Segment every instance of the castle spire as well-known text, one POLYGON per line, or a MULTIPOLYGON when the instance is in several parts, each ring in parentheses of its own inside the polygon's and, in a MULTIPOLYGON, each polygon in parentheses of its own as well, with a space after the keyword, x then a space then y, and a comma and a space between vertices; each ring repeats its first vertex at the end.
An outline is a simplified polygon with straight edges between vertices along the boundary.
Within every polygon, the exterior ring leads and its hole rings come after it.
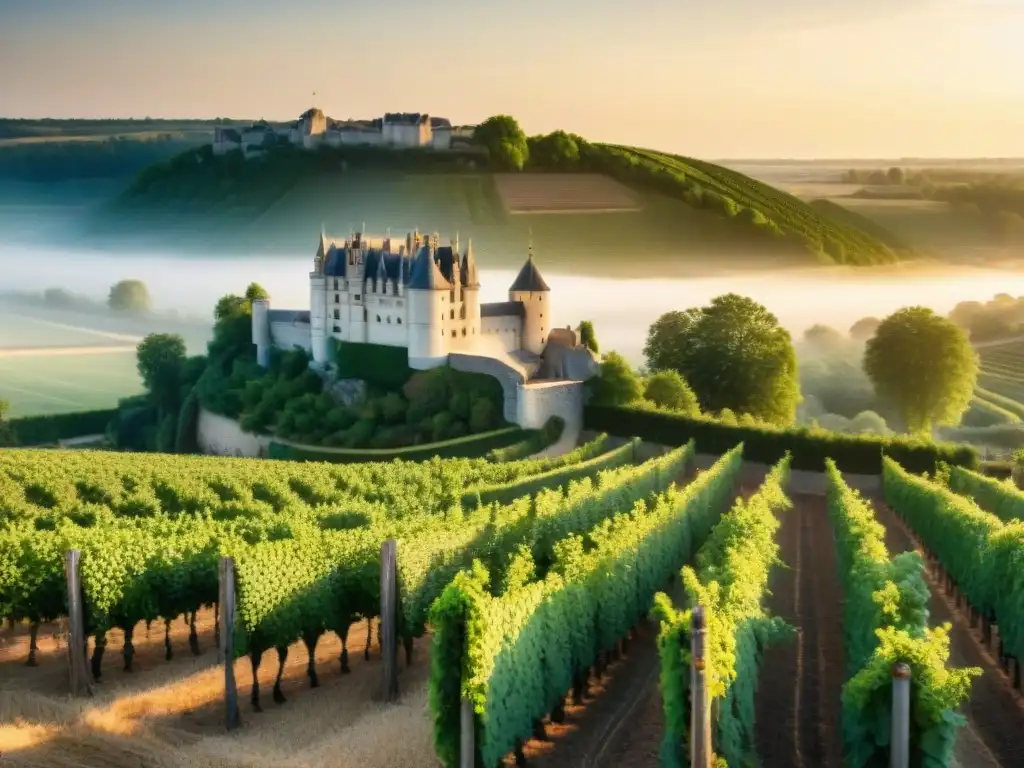
POLYGON ((532 229, 528 245, 528 257, 526 261, 509 290, 512 292, 542 292, 550 290, 537 268, 533 258, 532 229))
POLYGON ((462 261, 461 272, 461 276, 464 286, 468 288, 479 288, 479 278, 472 245, 471 237, 468 241, 466 252, 462 261))

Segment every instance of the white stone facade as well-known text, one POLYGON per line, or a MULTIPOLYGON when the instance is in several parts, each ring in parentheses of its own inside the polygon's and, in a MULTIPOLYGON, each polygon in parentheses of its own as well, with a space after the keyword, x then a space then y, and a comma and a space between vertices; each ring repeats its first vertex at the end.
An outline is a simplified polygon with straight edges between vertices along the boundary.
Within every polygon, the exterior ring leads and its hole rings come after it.
POLYGON ((446 364, 465 371, 485 373, 499 379, 505 392, 505 420, 531 426, 559 414, 568 422, 582 419, 582 391, 565 385, 579 383, 597 371, 596 359, 578 343, 577 335, 569 329, 552 329, 550 290, 534 263, 532 252, 509 290, 509 301, 481 304, 477 264, 471 241, 461 253, 457 236, 448 246, 440 246, 439 237, 410 233, 402 240, 356 234, 338 241, 322 233, 310 277, 310 310, 271 310, 268 300, 253 301, 253 337, 259 364, 268 365, 270 347, 306 349, 318 369, 328 366, 333 342, 365 343, 407 348, 410 368, 422 370, 446 364))
POLYGON ((453 136, 464 139, 472 136, 472 127, 453 127, 448 119, 429 116, 424 113, 388 113, 378 119, 335 121, 327 118, 321 110, 312 107, 294 122, 280 124, 261 121, 245 128, 216 127, 212 150, 218 155, 241 149, 246 156, 260 153, 273 144, 287 143, 311 150, 323 144, 334 147, 347 146, 384 146, 398 148, 425 147, 443 151, 451 148, 453 136))

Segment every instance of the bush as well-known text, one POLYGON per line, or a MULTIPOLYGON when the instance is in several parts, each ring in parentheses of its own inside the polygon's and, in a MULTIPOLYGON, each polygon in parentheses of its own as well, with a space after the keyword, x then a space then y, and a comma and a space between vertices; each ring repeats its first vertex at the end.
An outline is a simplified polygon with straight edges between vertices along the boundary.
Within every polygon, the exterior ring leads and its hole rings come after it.
POLYGON ((399 390, 415 373, 408 365, 408 353, 406 348, 381 345, 345 342, 338 342, 336 350, 336 363, 339 379, 358 379, 389 390, 399 390))
POLYGON ((584 428, 622 437, 637 436, 648 442, 672 446, 681 445, 694 437, 699 453, 722 454, 740 442, 744 443, 744 460, 773 465, 789 452, 793 455, 793 469, 824 471, 826 458, 832 457, 841 471, 862 474, 881 474, 883 452, 913 472, 934 472, 939 462, 975 469, 979 464, 979 458, 974 448, 907 438, 890 438, 872 435, 847 435, 803 428, 787 429, 781 427, 729 425, 708 417, 689 416, 625 407, 587 406, 584 411, 584 428))
POLYGON ((116 408, 16 418, 10 419, 9 424, 13 431, 17 445, 26 446, 40 445, 57 442, 59 440, 105 433, 108 425, 119 415, 116 408))

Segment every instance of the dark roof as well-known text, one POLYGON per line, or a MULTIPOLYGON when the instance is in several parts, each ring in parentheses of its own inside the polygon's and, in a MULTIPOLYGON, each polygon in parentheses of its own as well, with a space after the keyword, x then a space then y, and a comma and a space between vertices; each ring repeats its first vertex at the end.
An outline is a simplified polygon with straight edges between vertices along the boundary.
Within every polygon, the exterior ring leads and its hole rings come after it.
POLYGON ((534 292, 550 291, 549 287, 544 280, 536 266, 531 254, 523 266, 509 290, 511 291, 534 292))
POLYGON ((324 264, 324 275, 331 277, 344 277, 346 274, 347 263, 345 249, 339 249, 333 245, 329 247, 324 264))
POLYGON ((388 123, 411 125, 415 125, 430 121, 430 116, 420 113, 385 113, 383 120, 388 123))
POLYGON ((300 119, 307 119, 314 116, 322 116, 323 112, 318 108, 312 107, 304 112, 300 115, 300 119))
POLYGON ((431 117, 430 120, 431 127, 434 129, 441 128, 451 128, 452 126, 450 120, 446 118, 435 117, 431 117))
MULTIPOLYGON (((449 280, 441 271, 438 257, 443 249, 438 248, 436 255, 432 255, 430 247, 424 246, 416 257, 413 265, 407 288, 423 290, 443 290, 451 287, 449 280)), ((451 248, 447 248, 450 274, 451 248)))
POLYGON ((525 316, 525 308, 522 302, 518 301, 505 301, 507 302, 484 303, 480 305, 481 317, 486 317, 525 316))
POLYGON ((310 323, 310 310, 294 310, 270 309, 268 312, 268 321, 274 323, 280 322, 301 323, 310 323))

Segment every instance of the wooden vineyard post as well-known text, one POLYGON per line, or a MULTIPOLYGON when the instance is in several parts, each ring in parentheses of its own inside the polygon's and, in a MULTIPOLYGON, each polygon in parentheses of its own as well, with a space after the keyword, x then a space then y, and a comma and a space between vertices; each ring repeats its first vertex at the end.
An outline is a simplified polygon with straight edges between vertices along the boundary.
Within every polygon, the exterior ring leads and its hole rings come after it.
POLYGON ((459 768, 475 768, 475 726, 473 704, 469 698, 462 696, 460 703, 460 749, 459 768))
POLYGON ((65 570, 68 598, 68 654, 71 692, 74 697, 84 694, 91 696, 93 692, 89 675, 86 666, 86 648, 87 640, 85 636, 81 585, 80 580, 80 564, 81 554, 80 550, 68 550, 65 555, 65 570))
POLYGON ((901 662, 893 665, 892 670, 892 712, 890 768, 909 768, 910 702, 911 671, 909 665, 901 662))
POLYGON ((237 688, 234 672, 234 642, 233 633, 235 614, 235 589, 234 562, 232 557, 222 556, 219 561, 219 618, 220 634, 219 653, 224 663, 225 679, 225 724, 228 731, 237 728, 241 723, 240 712, 238 704, 237 688))
POLYGON ((387 702, 396 701, 398 694, 397 663, 397 542, 392 538, 382 543, 380 553, 380 643, 382 658, 382 683, 381 698, 387 702))
POLYGON ((691 678, 691 768, 709 768, 711 764, 711 737, 710 710, 708 704, 706 672, 705 664, 706 624, 703 606, 697 604, 692 611, 691 626, 691 653, 692 657, 691 678))

